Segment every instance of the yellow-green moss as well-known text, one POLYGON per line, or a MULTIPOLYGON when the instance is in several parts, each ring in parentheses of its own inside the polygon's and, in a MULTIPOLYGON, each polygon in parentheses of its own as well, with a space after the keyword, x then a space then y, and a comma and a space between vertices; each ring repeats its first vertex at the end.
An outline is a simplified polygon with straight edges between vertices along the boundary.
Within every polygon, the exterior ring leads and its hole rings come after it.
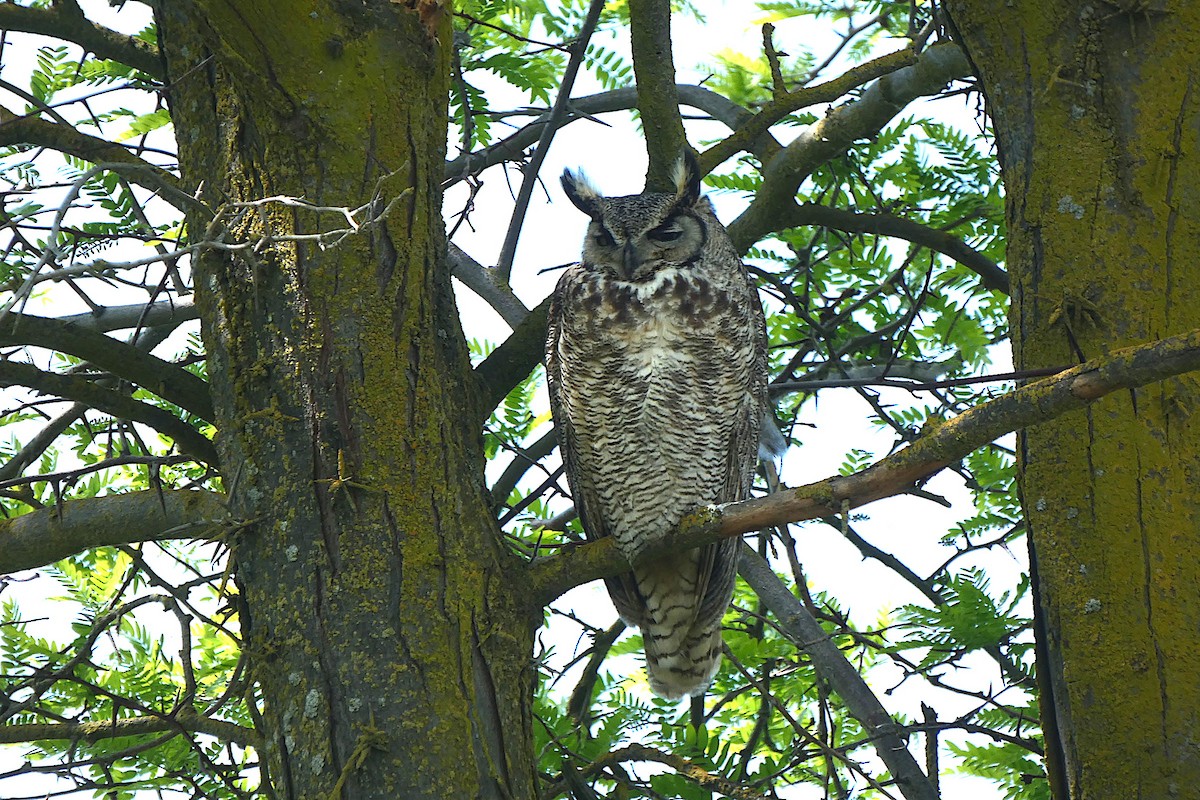
MULTIPOLYGON (((1200 327, 1200 218, 1184 210, 1200 207, 1200 106, 1195 89, 1200 73, 1200 4, 1177 2, 1159 5, 1019 0, 1005 4, 958 0, 949 9, 984 79, 1002 152, 1009 213, 1008 265, 1013 279, 1013 340, 1018 368, 1054 366, 1200 327)), ((1072 785, 1071 797, 1182 797, 1200 782, 1200 761, 1184 746, 1200 722, 1200 684, 1196 680, 1200 634, 1191 622, 1200 616, 1200 561, 1195 538, 1200 504, 1193 477, 1200 473, 1200 426, 1178 410, 1200 404, 1194 380, 1109 395, 1090 407, 1029 430, 1021 439, 1021 484, 1035 550, 1051 662, 1039 665, 1051 673, 1044 702, 1058 707, 1061 732, 1047 731, 1049 751, 1065 750, 1065 773, 1054 777, 1072 785)))

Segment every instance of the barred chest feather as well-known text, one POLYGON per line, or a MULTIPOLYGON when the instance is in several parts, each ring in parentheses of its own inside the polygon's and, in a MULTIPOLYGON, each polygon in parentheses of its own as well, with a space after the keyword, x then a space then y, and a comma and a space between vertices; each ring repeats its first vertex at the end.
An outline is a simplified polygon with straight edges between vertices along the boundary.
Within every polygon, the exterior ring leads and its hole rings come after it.
MULTIPOLYGON (((635 283, 615 280, 599 273, 584 273, 572 284, 567 304, 572 310, 565 326, 581 351, 615 347, 623 357, 635 359, 644 371, 656 360, 677 360, 690 351, 715 347, 724 354, 745 353, 748 358, 754 346, 749 290, 743 279, 739 285, 731 285, 722 275, 715 279, 692 268, 663 269, 650 281, 635 283)), ((706 360, 720 358, 719 352, 709 352, 706 360)))
POLYGON ((650 539, 675 525, 683 514, 699 505, 730 500, 746 491, 757 441, 757 399, 754 393, 757 333, 749 285, 743 275, 711 276, 685 268, 663 270, 651 280, 636 285, 581 270, 565 277, 559 346, 562 352, 559 403, 574 427, 572 445, 582 481, 595 488, 606 527, 630 558, 650 539))

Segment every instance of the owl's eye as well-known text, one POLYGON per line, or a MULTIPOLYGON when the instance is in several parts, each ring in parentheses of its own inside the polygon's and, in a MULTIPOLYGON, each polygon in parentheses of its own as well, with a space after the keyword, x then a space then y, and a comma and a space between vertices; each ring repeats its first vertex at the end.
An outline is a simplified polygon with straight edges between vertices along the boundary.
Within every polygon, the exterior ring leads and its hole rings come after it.
POLYGON ((615 243, 614 239, 607 231, 602 228, 592 233, 592 238, 596 245, 603 247, 612 247, 615 243))
POLYGON ((669 222, 652 230, 647 235, 653 242, 665 244, 677 241, 684 234, 681 228, 677 223, 669 222))

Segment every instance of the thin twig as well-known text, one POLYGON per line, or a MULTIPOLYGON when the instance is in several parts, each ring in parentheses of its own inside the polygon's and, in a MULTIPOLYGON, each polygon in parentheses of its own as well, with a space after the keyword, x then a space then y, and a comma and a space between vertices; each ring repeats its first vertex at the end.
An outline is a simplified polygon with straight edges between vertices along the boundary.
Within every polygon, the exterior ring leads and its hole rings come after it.
POLYGON ((540 170, 555 134, 565 119, 574 82, 585 57, 586 49, 605 4, 605 0, 592 0, 579 34, 570 47, 571 56, 566 67, 555 103, 530 160, 523 170, 524 174, 506 236, 497 261, 496 271, 498 280, 504 284, 509 283, 514 258, 525 216, 540 170))

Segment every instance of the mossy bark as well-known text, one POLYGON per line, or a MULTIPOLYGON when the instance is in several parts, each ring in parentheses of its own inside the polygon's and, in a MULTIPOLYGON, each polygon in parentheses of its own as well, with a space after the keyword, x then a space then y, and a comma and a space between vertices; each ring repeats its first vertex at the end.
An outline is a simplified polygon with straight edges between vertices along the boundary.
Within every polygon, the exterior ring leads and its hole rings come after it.
POLYGON ((356 208, 375 202, 357 221, 391 213, 336 245, 280 238, 346 227, 346 219, 272 201, 247 214, 227 214, 218 225, 195 210, 187 219, 193 237, 260 243, 253 248, 207 250, 194 260, 225 484, 233 514, 246 523, 230 540, 253 679, 261 686, 266 763, 277 798, 533 797, 531 702, 532 635, 541 613, 516 601, 512 565, 486 508, 478 407, 451 293, 440 210, 440 181, 445 155, 449 22, 444 5, 435 2, 249 0, 160 3, 159 22, 184 181, 211 207, 286 195, 324 206, 356 208))
MULTIPOLYGON (((1048 367, 1200 327, 1200 123, 1200 5, 1190 0, 1073 2, 955 0, 947 4, 955 26, 982 79, 999 146, 1008 206, 1013 341, 1017 368, 1048 367)), ((1052 785, 1057 798, 1190 798, 1200 784, 1200 624, 1200 415, 1200 385, 1187 375, 1103 399, 1087 409, 1030 429, 1020 440, 1020 480, 1030 531, 1042 642, 1039 670, 1052 785)))

